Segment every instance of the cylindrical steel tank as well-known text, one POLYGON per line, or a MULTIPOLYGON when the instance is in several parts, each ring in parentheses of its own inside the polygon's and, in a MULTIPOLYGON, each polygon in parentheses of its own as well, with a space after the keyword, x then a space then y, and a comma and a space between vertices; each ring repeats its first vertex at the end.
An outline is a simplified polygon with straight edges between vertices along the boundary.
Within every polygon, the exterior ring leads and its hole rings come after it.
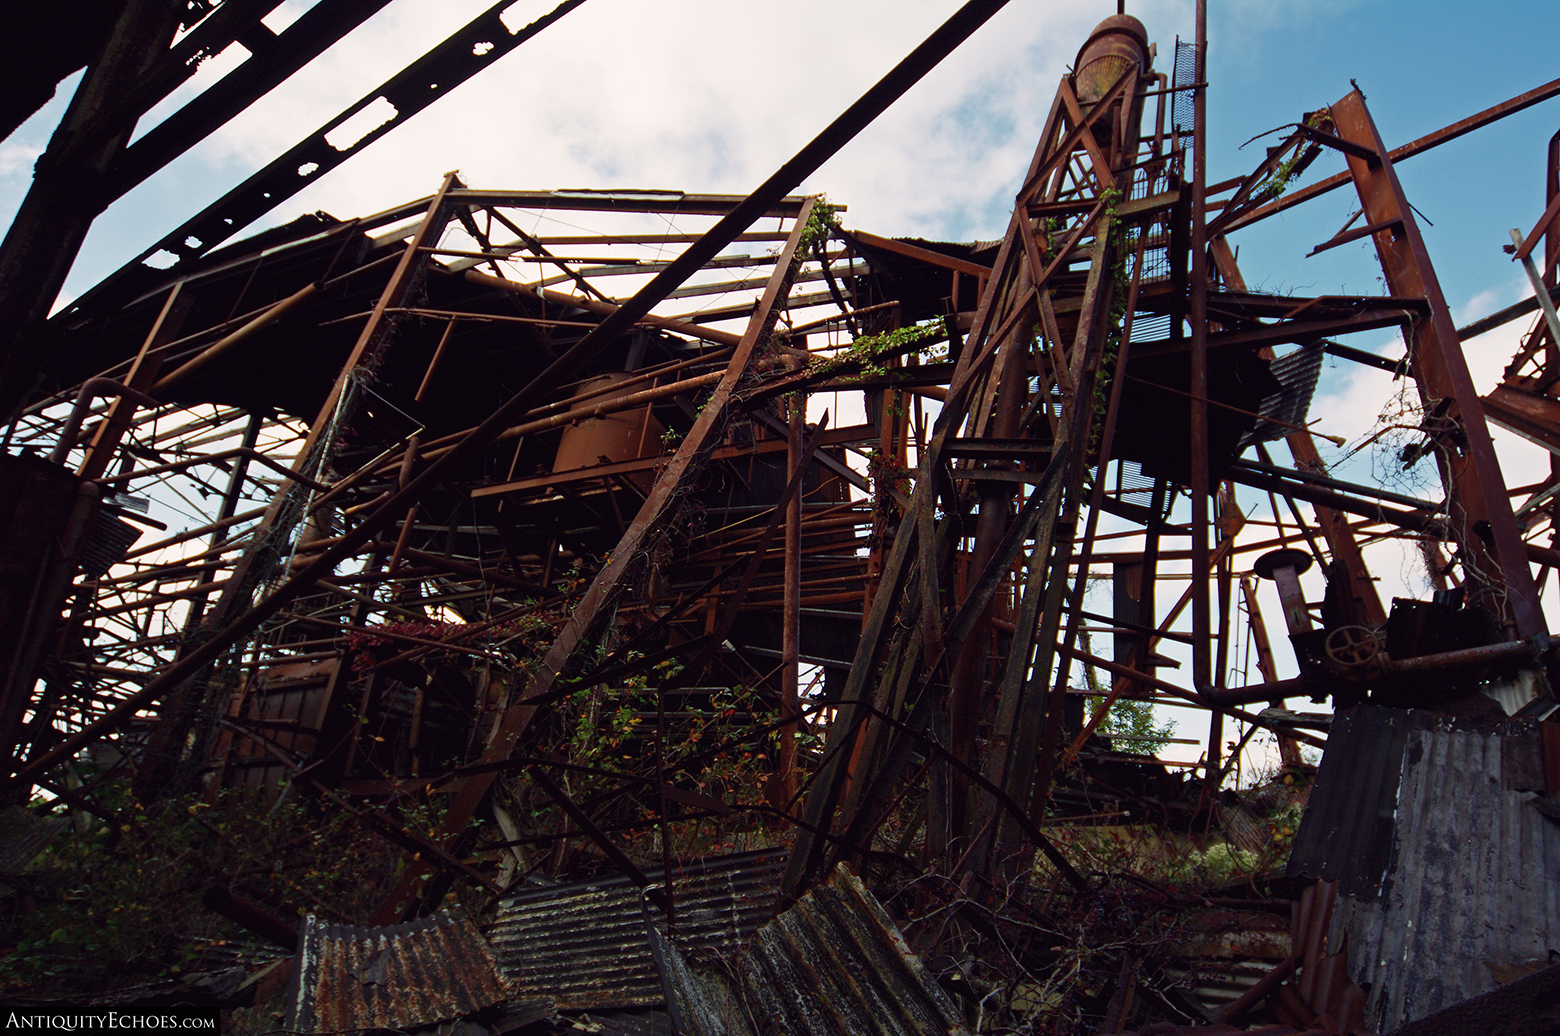
MULTIPOLYGON (((1137 69, 1145 73, 1150 69, 1151 57, 1146 29, 1139 20, 1129 15, 1119 14, 1108 17, 1098 24, 1080 49, 1074 64, 1073 87, 1085 115, 1130 70, 1137 69)), ((1121 144, 1128 151, 1136 146, 1141 119, 1142 103, 1140 97, 1128 101, 1129 111, 1121 144)), ((1115 134, 1113 119, 1105 118, 1094 122, 1094 133, 1101 145, 1107 145, 1115 134)))
MULTIPOLYGON (((657 455, 662 452, 662 438, 665 428, 646 404, 635 408, 584 419, 563 428, 552 471, 558 473, 657 455)), ((581 384, 577 392, 582 395, 632 379, 635 375, 625 372, 614 372, 595 377, 581 384)), ((637 385, 625 387, 622 391, 602 393, 576 403, 570 411, 584 411, 644 387, 637 385)), ((646 488, 652 481, 648 472, 631 475, 634 482, 646 488)))
POLYGON ((1080 49, 1074 64, 1073 85, 1080 102, 1085 108, 1101 99, 1130 68, 1146 69, 1150 62, 1147 30, 1139 20, 1129 15, 1119 14, 1108 17, 1098 24, 1080 49))

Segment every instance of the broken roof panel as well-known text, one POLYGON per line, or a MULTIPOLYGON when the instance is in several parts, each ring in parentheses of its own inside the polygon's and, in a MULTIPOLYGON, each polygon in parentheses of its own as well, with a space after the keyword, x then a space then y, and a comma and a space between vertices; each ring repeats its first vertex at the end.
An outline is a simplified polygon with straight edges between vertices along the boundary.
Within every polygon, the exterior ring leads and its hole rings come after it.
MULTIPOLYGON (((564 1010, 654 1005, 664 1002, 663 988, 648 944, 639 888, 623 875, 527 891, 503 900, 491 936, 501 967, 523 996, 546 996, 564 1010)), ((782 849, 769 849, 684 864, 674 872, 670 885, 675 907, 672 941, 683 953, 699 956, 723 956, 735 952, 770 916, 787 853, 782 849)), ((664 869, 646 871, 652 882, 664 882, 664 869)))
POLYGON ((830 877, 761 929, 740 956, 717 971, 697 968, 666 944, 657 945, 681 1027, 700 1036, 968 1036, 969 1032, 955 1006, 910 948, 888 914, 849 868, 840 864, 830 877))
POLYGON ((287 1028, 298 1032, 323 1033, 370 1029, 407 1028, 456 1018, 499 1002, 512 994, 509 985, 499 971, 487 944, 470 920, 443 913, 416 921, 387 927, 360 927, 321 922, 309 914, 301 937, 288 1004, 287 1028))

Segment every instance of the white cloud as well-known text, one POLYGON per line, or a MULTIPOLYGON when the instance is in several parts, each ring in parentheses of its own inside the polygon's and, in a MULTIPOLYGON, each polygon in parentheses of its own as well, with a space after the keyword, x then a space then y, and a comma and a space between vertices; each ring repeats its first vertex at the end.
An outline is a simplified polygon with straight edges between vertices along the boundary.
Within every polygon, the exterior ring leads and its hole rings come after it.
POLYGON ((30 170, 33 164, 42 153, 42 147, 8 143, 0 144, 0 176, 10 177, 18 173, 30 170))
MULTIPOLYGON (((266 218, 271 223, 314 208, 345 215, 374 211, 431 191, 444 171, 458 167, 469 184, 494 187, 625 186, 745 193, 786 160, 956 9, 946 0, 845 4, 801 0, 781 6, 685 0, 652 4, 591 0, 266 218)), ((1047 6, 1011 4, 805 184, 850 207, 847 223, 890 233, 953 237, 998 236, 1060 76, 1094 23, 1115 5, 1047 6)), ((199 162, 229 184, 285 150, 488 6, 478 0, 398 0, 199 147, 199 162)), ((1188 28, 1190 3, 1160 1, 1137 12, 1161 42, 1188 28)), ((526 0, 524 19, 551 8, 549 3, 526 0)))

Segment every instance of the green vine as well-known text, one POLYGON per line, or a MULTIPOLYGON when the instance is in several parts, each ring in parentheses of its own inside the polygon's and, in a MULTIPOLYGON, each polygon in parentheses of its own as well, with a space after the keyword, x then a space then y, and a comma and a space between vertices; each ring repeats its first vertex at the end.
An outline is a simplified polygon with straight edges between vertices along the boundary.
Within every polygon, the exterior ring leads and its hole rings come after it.
POLYGON ((860 378, 886 377, 890 370, 884 361, 896 356, 911 352, 933 361, 945 358, 945 347, 941 341, 945 336, 945 328, 940 320, 931 320, 923 323, 894 329, 886 332, 858 337, 843 349, 828 357, 813 359, 812 366, 820 373, 850 369, 860 378))
POLYGON ((810 250, 825 243, 841 226, 837 216, 837 208, 821 197, 815 203, 803 228, 800 239, 801 248, 805 251, 810 250))
MULTIPOLYGON (((1279 197, 1287 190, 1292 179, 1298 174, 1305 150, 1297 146, 1288 158, 1283 162, 1259 185, 1252 192, 1253 199, 1259 203, 1270 201, 1279 197)), ((1305 125, 1313 129, 1319 129, 1322 121, 1321 112, 1311 114, 1305 121, 1305 125)))

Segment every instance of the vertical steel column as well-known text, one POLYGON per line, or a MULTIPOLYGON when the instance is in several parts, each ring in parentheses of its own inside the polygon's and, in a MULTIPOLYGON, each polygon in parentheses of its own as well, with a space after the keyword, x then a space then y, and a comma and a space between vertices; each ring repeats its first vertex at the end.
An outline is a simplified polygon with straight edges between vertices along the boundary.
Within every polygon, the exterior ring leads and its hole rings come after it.
POLYGON ((1448 435, 1438 435, 1437 457, 1451 502, 1450 526, 1459 546, 1473 600, 1501 616, 1513 635, 1524 638, 1546 632, 1546 624, 1490 435, 1451 317, 1413 213, 1361 93, 1356 89, 1331 107, 1338 136, 1375 154, 1372 159, 1349 153, 1346 157, 1368 224, 1384 227, 1373 235, 1389 290, 1395 295, 1426 299, 1430 318, 1416 321, 1410 331, 1410 361, 1427 411, 1451 402, 1445 416, 1455 425, 1448 435))
MULTIPOLYGON (((1199 695, 1214 691, 1210 636, 1209 505, 1207 311, 1208 281, 1206 179, 1206 0, 1196 0, 1196 85, 1193 89, 1194 106, 1190 289, 1188 317, 1191 331, 1189 405, 1192 584, 1192 685, 1199 695)), ((1218 773, 1222 714, 1215 708, 1212 713, 1207 758, 1209 775, 1218 773)))
MULTIPOLYGON (((782 625, 782 668, 780 718, 784 723, 779 730, 779 780, 784 802, 790 802, 798 789, 795 768, 796 746, 796 717, 800 714, 799 695, 800 614, 801 590, 801 537, 803 492, 799 489, 787 503, 785 526, 782 625)), ((802 459, 806 398, 804 391, 791 395, 788 431, 787 481, 797 478, 802 459)))

